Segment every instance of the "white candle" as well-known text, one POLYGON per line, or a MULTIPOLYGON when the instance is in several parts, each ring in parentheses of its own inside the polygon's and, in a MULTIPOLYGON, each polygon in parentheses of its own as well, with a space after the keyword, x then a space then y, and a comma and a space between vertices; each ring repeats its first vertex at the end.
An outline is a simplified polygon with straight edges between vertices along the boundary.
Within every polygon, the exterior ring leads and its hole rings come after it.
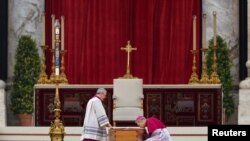
POLYGON ((45 28, 45 15, 42 15, 42 45, 45 45, 45 33, 46 35, 45 28))
POLYGON ((196 16, 193 16, 193 50, 196 50, 196 16))
POLYGON ((218 45, 217 44, 217 37, 216 24, 216 13, 217 12, 213 11, 213 23, 214 37, 214 41, 213 39, 214 43, 214 46, 218 45))
POLYGON ((206 48, 206 14, 203 14, 203 48, 206 48))
POLYGON ((55 70, 55 75, 59 76, 60 72, 60 71, 59 67, 56 67, 55 70))
POLYGON ((61 16, 61 50, 64 50, 64 16, 61 16))
POLYGON ((54 27, 55 19, 55 15, 53 15, 51 16, 52 20, 52 42, 51 40, 52 44, 52 49, 55 49, 55 32, 54 27))
POLYGON ((54 24, 55 28, 55 34, 58 35, 60 34, 60 24, 58 19, 55 20, 55 26, 54 24))

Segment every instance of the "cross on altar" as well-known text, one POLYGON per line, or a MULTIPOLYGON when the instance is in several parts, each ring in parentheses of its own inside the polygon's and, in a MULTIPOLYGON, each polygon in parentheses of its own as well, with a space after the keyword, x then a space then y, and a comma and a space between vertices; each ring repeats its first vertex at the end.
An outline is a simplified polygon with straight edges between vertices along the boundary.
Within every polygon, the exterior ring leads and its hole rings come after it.
POLYGON ((133 50, 137 50, 137 48, 133 48, 130 43, 130 41, 127 41, 127 43, 126 47, 122 47, 121 50, 123 50, 127 52, 127 63, 126 74, 121 78, 129 79, 134 78, 132 74, 130 74, 130 54, 133 50))

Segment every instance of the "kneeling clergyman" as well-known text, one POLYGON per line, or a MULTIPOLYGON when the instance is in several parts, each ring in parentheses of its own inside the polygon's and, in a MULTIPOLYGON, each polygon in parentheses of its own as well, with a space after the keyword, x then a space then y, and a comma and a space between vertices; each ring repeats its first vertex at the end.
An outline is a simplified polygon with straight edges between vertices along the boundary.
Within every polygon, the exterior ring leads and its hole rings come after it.
POLYGON ((86 109, 85 117, 83 125, 83 128, 80 141, 105 141, 107 140, 107 136, 106 127, 112 128, 110 127, 112 127, 110 123, 104 108, 102 104, 102 101, 106 98, 107 94, 107 93, 106 89, 102 88, 99 88, 97 91, 95 96, 88 101, 86 109))
POLYGON ((137 116, 136 121, 135 121, 138 126, 142 128, 145 128, 146 131, 149 136, 145 141, 173 141, 166 127, 161 121, 156 118, 152 117, 146 119, 144 116, 137 116))

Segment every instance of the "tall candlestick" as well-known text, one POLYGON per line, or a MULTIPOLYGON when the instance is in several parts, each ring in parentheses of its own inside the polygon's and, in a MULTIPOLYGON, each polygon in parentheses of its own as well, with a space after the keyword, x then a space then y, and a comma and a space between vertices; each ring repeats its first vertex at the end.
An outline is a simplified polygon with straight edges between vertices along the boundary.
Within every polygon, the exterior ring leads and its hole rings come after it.
POLYGON ((203 14, 203 48, 206 48, 206 14, 203 14))
POLYGON ((61 50, 64 50, 64 16, 61 16, 61 50))
POLYGON ((213 23, 214 37, 214 41, 213 39, 214 43, 214 46, 218 45, 217 44, 217 37, 216 24, 216 13, 217 12, 213 11, 213 23))
POLYGON ((193 50, 196 50, 196 16, 193 16, 193 50))
POLYGON ((55 31, 54 27, 55 21, 55 15, 51 15, 52 21, 52 42, 51 40, 52 44, 52 49, 55 49, 55 31))
POLYGON ((45 14, 43 14, 42 17, 42 45, 45 45, 45 33, 46 35, 45 28, 45 14))

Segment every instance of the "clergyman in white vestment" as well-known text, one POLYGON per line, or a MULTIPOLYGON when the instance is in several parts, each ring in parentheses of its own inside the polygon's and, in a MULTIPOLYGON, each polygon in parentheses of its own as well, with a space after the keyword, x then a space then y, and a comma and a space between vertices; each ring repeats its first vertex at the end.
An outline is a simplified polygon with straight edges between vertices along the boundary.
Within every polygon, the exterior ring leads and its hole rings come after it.
POLYGON ((106 89, 102 88, 99 88, 97 91, 95 96, 89 100, 87 104, 84 122, 83 124, 83 128, 80 141, 105 141, 107 140, 107 136, 106 127, 107 127, 111 128, 112 127, 110 123, 104 108, 102 104, 102 102, 106 97, 107 93, 106 89))

